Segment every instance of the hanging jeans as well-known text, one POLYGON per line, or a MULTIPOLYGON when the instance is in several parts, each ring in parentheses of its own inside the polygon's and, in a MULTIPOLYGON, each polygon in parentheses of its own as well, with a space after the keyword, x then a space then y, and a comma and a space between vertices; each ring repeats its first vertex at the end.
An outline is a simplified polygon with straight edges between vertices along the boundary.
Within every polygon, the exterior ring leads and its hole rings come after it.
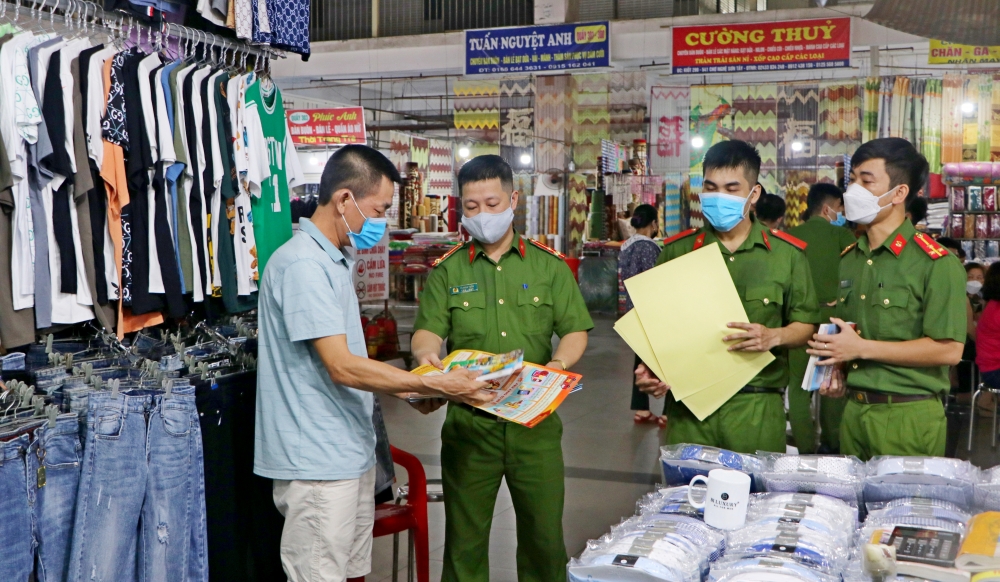
POLYGON ((0 555, 0 580, 26 581, 34 570, 36 582, 60 582, 66 579, 72 527, 81 467, 81 449, 78 433, 78 422, 75 413, 58 416, 55 427, 50 428, 46 422, 0 435, 0 485, 0 539, 4 539, 4 548, 0 555))
POLYGON ((205 540, 205 517, 202 446, 193 386, 174 387, 169 399, 160 391, 135 390, 113 397, 109 391, 89 395, 87 424, 88 430, 78 497, 68 581, 73 582, 183 582, 207 580, 205 540))

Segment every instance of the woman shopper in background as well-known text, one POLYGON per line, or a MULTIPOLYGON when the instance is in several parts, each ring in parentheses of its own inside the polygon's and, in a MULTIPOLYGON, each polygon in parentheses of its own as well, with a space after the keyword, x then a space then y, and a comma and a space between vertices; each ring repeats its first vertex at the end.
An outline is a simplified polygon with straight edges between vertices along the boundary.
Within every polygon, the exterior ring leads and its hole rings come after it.
MULTIPOLYGON (((619 272, 622 282, 655 266, 657 258, 661 249, 652 239, 658 232, 657 212, 653 206, 643 203, 634 209, 630 223, 636 233, 623 243, 619 255, 619 272)), ((654 416, 649 409, 649 396, 637 389, 633 377, 631 409, 635 411, 634 422, 638 424, 649 422, 657 423, 662 428, 666 428, 667 416, 654 416)), ((626 312, 634 307, 626 291, 626 312)), ((636 356, 633 370, 642 361, 636 356)))
POLYGON ((985 306, 978 322, 976 337, 977 348, 976 361, 980 371, 982 381, 990 388, 1000 388, 1000 263, 993 263, 987 270, 984 284, 982 288, 982 296, 985 302, 985 306))

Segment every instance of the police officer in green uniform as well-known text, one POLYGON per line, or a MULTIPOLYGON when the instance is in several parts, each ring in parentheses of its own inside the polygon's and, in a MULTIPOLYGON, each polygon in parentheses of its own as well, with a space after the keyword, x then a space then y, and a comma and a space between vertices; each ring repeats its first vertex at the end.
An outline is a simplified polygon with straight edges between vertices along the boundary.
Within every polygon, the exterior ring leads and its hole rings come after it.
POLYGON ((876 455, 945 455, 946 422, 942 399, 949 389, 948 367, 960 361, 966 334, 965 272, 959 260, 925 234, 919 233, 905 216, 907 201, 916 195, 928 177, 928 163, 906 139, 885 137, 864 143, 851 157, 851 184, 844 196, 846 219, 868 226, 866 233, 842 255, 837 316, 832 320, 842 328, 837 335, 816 335, 807 353, 828 357, 824 365, 847 364, 833 375, 832 392, 848 396, 841 427, 841 452, 866 460, 876 455), (844 321, 856 324, 856 330, 846 325, 844 321))
MULTIPOLYGON (((834 314, 838 297, 840 255, 856 238, 844 225, 846 220, 843 214, 843 192, 833 184, 820 183, 812 186, 808 192, 805 222, 787 231, 808 244, 805 253, 812 274, 822 321, 827 323, 834 314)), ((789 350, 789 419, 795 444, 800 453, 814 453, 816 449, 815 427, 811 409, 812 393, 801 389, 809 357, 804 347, 789 350)), ((839 430, 845 400, 838 398, 821 397, 819 407, 822 452, 835 454, 839 449, 839 430)))
MULTIPOLYGON (((761 187, 757 182, 761 160, 755 149, 745 142, 733 140, 716 144, 707 151, 704 160, 704 182, 701 204, 702 213, 710 225, 702 229, 691 229, 665 241, 659 262, 669 261, 706 245, 718 243, 750 323, 731 322, 728 327, 740 330, 723 338, 730 350, 756 352, 771 351, 775 359, 724 405, 703 421, 699 421, 684 405, 668 397, 668 443, 697 443, 743 452, 767 451, 784 452, 786 443, 783 393, 788 383, 787 349, 804 345, 815 332, 819 311, 808 263, 803 252, 805 243, 781 231, 767 229, 751 218, 748 211, 760 195, 761 187)), ((669 392, 668 379, 660 382, 643 364, 636 369, 637 386, 659 398, 669 392)))
MULTIPOLYGON (((566 370, 582 357, 593 324, 576 281, 560 254, 514 232, 512 221, 518 198, 510 166, 500 156, 488 155, 472 159, 461 168, 458 179, 463 213, 462 224, 475 239, 444 256, 430 274, 422 293, 412 341, 413 356, 422 364, 439 365, 442 342, 447 337, 449 350, 465 348, 501 353, 523 348, 524 360, 566 370), (554 355, 551 346, 553 332, 561 338, 554 355)), ((563 539, 564 469, 561 445, 562 422, 555 413, 531 429, 502 421, 492 415, 453 401, 449 406, 442 430, 442 473, 446 519, 443 582, 487 582, 489 578, 489 540, 496 495, 505 477, 516 513, 518 579, 522 582, 548 582, 564 579, 567 556, 563 539)), ((429 403, 420 408, 426 413, 441 403, 429 403)))

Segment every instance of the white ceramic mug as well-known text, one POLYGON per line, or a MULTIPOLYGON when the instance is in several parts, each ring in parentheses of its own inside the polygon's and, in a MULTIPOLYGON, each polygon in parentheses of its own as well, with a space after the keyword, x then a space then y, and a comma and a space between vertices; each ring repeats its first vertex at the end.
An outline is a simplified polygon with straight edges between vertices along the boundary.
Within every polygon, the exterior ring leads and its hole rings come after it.
POLYGON ((734 530, 742 527, 745 523, 747 513, 751 481, 748 475, 739 471, 728 469, 712 469, 707 477, 700 475, 694 477, 690 482, 688 493, 688 500, 691 505, 697 508, 704 508, 704 522, 713 527, 724 530, 734 530), (691 489, 698 481, 707 484, 707 491, 703 502, 699 503, 694 500, 691 489))

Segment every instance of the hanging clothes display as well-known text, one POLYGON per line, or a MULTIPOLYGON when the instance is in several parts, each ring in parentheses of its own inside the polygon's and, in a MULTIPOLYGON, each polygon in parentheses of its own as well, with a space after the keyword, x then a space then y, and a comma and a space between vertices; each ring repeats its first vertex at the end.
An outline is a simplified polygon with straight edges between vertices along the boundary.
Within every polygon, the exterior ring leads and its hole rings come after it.
MULTIPOLYGON (((240 64, 236 49, 225 59, 206 42, 180 41, 174 51, 164 50, 158 33, 157 46, 135 45, 132 30, 112 31, 112 38, 69 25, 66 35, 12 25, 0 39, 0 133, 3 152, 0 176, 0 261, 0 295, 0 344, 9 349, 32 342, 38 329, 93 320, 120 336, 188 314, 193 306, 219 297, 232 313, 256 307, 256 284, 270 254, 292 236, 289 189, 304 181, 286 126, 280 92, 265 75, 245 71, 247 48, 240 64)), ((262 0, 256 4, 264 15, 268 4, 262 0)))

